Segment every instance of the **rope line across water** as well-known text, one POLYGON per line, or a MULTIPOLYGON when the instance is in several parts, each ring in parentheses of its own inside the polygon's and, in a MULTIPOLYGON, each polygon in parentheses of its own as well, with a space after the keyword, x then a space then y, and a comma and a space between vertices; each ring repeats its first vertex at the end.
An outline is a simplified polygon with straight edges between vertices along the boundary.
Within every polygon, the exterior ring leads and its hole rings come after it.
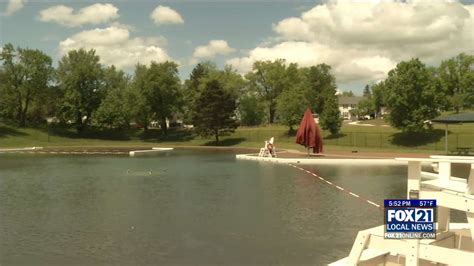
POLYGON ((354 193, 342 187, 337 185, 314 173, 308 170, 290 163, 288 164, 291 166, 297 169, 305 172, 308 174, 313 176, 317 178, 321 181, 351 196, 354 197, 363 202, 371 205, 379 209, 379 210, 383 210, 383 206, 382 208, 379 204, 377 204, 370 200, 354 193))

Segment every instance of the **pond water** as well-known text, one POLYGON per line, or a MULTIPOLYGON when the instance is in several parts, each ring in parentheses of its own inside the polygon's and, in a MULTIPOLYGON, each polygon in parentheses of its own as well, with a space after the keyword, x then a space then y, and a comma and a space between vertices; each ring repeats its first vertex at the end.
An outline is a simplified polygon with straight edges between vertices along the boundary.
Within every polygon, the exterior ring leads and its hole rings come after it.
MULTIPOLYGON (((167 155, 141 158, 131 158, 123 156, 85 156, 2 155, 0 162, 0 265, 32 264, 37 265, 95 265, 99 264, 158 265, 323 265, 348 255, 357 231, 384 223, 382 212, 370 205, 361 202, 319 181, 303 172, 288 166, 236 160, 232 153, 177 150, 167 155)), ((308 166, 315 172, 331 181, 379 203, 385 198, 404 197, 406 188, 406 166, 365 167, 349 166, 308 166)))

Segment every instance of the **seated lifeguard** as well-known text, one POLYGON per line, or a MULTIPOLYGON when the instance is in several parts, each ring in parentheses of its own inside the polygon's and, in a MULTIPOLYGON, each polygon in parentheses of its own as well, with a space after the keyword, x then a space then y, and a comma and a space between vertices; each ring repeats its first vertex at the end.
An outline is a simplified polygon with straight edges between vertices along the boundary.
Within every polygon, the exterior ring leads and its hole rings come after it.
POLYGON ((268 142, 267 143, 267 148, 271 157, 273 157, 274 153, 274 148, 272 143, 268 142))
POLYGON ((274 140, 274 137, 272 137, 269 141, 265 141, 265 147, 260 149, 259 157, 276 157, 276 153, 275 148, 273 144, 274 140))

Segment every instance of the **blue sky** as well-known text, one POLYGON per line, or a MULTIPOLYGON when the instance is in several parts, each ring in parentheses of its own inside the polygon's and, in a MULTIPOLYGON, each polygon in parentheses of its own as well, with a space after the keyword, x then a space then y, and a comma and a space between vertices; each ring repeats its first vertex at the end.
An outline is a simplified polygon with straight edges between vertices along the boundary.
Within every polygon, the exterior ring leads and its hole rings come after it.
POLYGON ((141 62, 171 60, 179 61, 181 77, 185 79, 196 62, 203 60, 212 60, 220 66, 231 63, 241 74, 249 71, 254 61, 281 58, 307 66, 325 62, 332 66, 340 89, 360 92, 364 85, 384 78, 397 62, 418 56, 429 65, 434 65, 461 52, 473 53, 474 8, 471 2, 467 1, 451 3, 413 0, 408 3, 346 0, 332 1, 192 1, 48 1, 0 0, 0 45, 10 42, 17 46, 41 49, 57 61, 67 50, 82 47, 96 49, 105 64, 114 64, 130 72, 137 60, 141 62), (158 12, 152 17, 154 11, 158 12))

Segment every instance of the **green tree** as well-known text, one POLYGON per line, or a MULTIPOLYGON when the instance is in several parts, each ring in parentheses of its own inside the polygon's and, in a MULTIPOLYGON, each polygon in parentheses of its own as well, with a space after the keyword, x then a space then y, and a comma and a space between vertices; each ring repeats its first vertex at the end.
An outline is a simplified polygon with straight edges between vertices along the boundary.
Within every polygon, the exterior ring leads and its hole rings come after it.
MULTIPOLYGON (((185 118, 188 112, 187 118, 192 117, 192 110, 194 110, 195 100, 205 88, 207 83, 213 80, 217 80, 222 86, 224 90, 232 95, 237 101, 237 105, 239 105, 240 99, 252 94, 247 89, 247 84, 241 75, 234 69, 231 66, 227 65, 222 70, 217 68, 212 62, 204 62, 198 64, 192 71, 189 79, 185 81, 184 88, 184 102, 185 118)), ((252 105, 248 105, 245 107, 249 108, 252 105)), ((258 109, 254 111, 258 113, 258 109)))
POLYGON ((25 126, 29 109, 34 104, 41 104, 40 100, 42 96, 48 93, 49 82, 51 81, 53 72, 52 63, 52 59, 41 51, 30 49, 14 48, 12 44, 6 44, 3 48, 0 54, 0 60, 3 64, 3 83, 4 103, 7 109, 11 110, 17 121, 20 126, 25 126))
POLYGON ((351 90, 349 91, 344 91, 342 92, 342 96, 353 97, 354 95, 354 94, 351 90))
POLYGON ((364 116, 368 115, 370 116, 374 116, 375 114, 375 107, 374 102, 372 98, 365 98, 358 103, 358 114, 364 116))
POLYGON ((319 121, 322 128, 326 130, 329 130, 332 135, 334 135, 338 133, 339 132, 342 125, 342 120, 338 106, 337 98, 335 97, 327 97, 324 104, 324 108, 320 116, 319 121))
MULTIPOLYGON (((305 88, 307 101, 312 110, 316 113, 320 115, 320 123, 322 128, 325 129, 330 130, 333 135, 338 133, 342 124, 342 121, 338 107, 338 99, 336 95, 336 83, 334 75, 331 72, 331 66, 324 64, 318 64, 320 65, 300 69, 301 79, 301 86, 305 88)), ((301 102, 304 108, 305 102, 301 102)))
POLYGON ((189 83, 186 87, 190 89, 190 94, 196 94, 198 90, 201 83, 201 79, 208 76, 210 71, 216 69, 216 67, 213 63, 209 62, 205 62, 201 63, 198 63, 193 69, 190 75, 190 78, 185 82, 189 83))
POLYGON ((123 71, 118 71, 113 65, 104 70, 104 84, 106 96, 98 108, 93 115, 99 125, 111 128, 128 128, 132 118, 133 112, 132 110, 135 103, 131 102, 132 98, 129 83, 129 79, 123 71))
POLYGON ((100 64, 100 57, 96 55, 94 50, 88 50, 81 49, 69 51, 67 55, 63 56, 59 62, 58 71, 58 80, 60 88, 63 90, 64 95, 60 112, 62 119, 72 121, 79 133, 90 123, 92 114, 99 106, 103 97, 103 86, 102 82, 103 74, 103 70, 100 64))
POLYGON ((196 132, 202 136, 214 136, 216 144, 219 142, 219 136, 232 132, 238 127, 235 118, 235 113, 236 107, 235 98, 230 93, 225 91, 222 85, 216 80, 212 80, 207 82, 203 91, 199 95, 196 100, 195 109, 193 113, 193 122, 196 132))
POLYGON ((192 112, 194 108, 194 103, 199 93, 200 87, 204 82, 203 81, 204 78, 208 77, 210 72, 216 69, 216 67, 213 63, 209 62, 203 62, 197 64, 192 70, 189 78, 184 83, 183 90, 182 95, 183 93, 183 119, 185 123, 192 123, 192 112))
POLYGON ((0 117, 5 118, 10 118, 14 116, 14 104, 10 104, 14 101, 8 93, 6 86, 7 79, 6 78, 4 70, 2 66, 0 66, 0 117))
POLYGON ((163 134, 167 135, 167 127, 166 120, 171 118, 171 115, 179 110, 179 105, 180 107, 182 102, 181 91, 181 83, 178 74, 177 63, 167 61, 163 63, 158 63, 152 62, 148 70, 147 81, 148 91, 147 95, 149 104, 151 105, 151 109, 159 120, 163 134))
POLYGON ((245 81, 242 77, 236 70, 231 67, 233 66, 226 65, 223 70, 215 68, 209 68, 206 76, 203 76, 200 80, 200 88, 197 89, 202 91, 207 83, 212 80, 216 80, 222 85, 224 90, 229 93, 237 99, 244 91, 243 91, 246 85, 245 81))
POLYGON ((392 126, 406 132, 418 132, 423 130, 424 121, 434 118, 438 115, 438 110, 442 96, 441 87, 430 74, 429 70, 425 66, 419 59, 413 59, 409 61, 399 63, 396 68, 390 71, 385 82, 385 90, 387 106, 390 108, 391 112, 389 116, 389 120, 392 126))
POLYGON ((307 93, 307 98, 312 109, 316 114, 321 114, 324 108, 324 104, 327 97, 331 98, 335 97, 336 90, 335 77, 332 75, 330 66, 325 64, 319 64, 319 65, 301 69, 301 73, 303 85, 308 88, 307 93))
POLYGON ((381 113, 382 107, 385 107, 386 105, 384 93, 385 88, 384 81, 381 81, 376 84, 372 85, 371 89, 372 91, 372 99, 375 113, 378 115, 381 113))
POLYGON ((280 95, 277 100, 277 110, 279 115, 279 119, 281 122, 289 127, 289 132, 293 132, 293 126, 298 125, 302 117, 304 112, 309 105, 306 95, 306 91, 302 88, 297 86, 284 90, 280 95))
POLYGON ((474 107, 474 55, 467 55, 462 53, 453 58, 443 61, 438 69, 439 78, 444 92, 448 99, 448 108, 452 108, 457 112, 464 107, 474 107))
POLYGON ((295 81, 290 79, 295 78, 294 71, 296 66, 292 66, 289 72, 284 59, 280 59, 273 61, 256 61, 253 65, 253 70, 246 75, 246 79, 249 81, 249 85, 252 90, 256 91, 261 98, 267 105, 269 123, 274 123, 276 115, 276 109, 277 99, 284 89, 290 87, 295 81))
POLYGON ((371 87, 367 84, 364 88, 363 95, 365 97, 370 98, 372 95, 370 88, 371 87))
POLYGON ((238 109, 240 114, 241 120, 241 125, 252 126, 260 125, 264 121, 265 115, 264 105, 258 100, 258 98, 253 95, 249 95, 241 97, 238 109))
POLYGON ((153 112, 148 100, 150 94, 147 79, 148 69, 145 65, 137 64, 134 73, 130 88, 130 94, 129 92, 130 102, 134 103, 131 108, 131 112, 132 118, 136 124, 143 126, 144 130, 147 131, 149 125, 153 118, 153 112))

